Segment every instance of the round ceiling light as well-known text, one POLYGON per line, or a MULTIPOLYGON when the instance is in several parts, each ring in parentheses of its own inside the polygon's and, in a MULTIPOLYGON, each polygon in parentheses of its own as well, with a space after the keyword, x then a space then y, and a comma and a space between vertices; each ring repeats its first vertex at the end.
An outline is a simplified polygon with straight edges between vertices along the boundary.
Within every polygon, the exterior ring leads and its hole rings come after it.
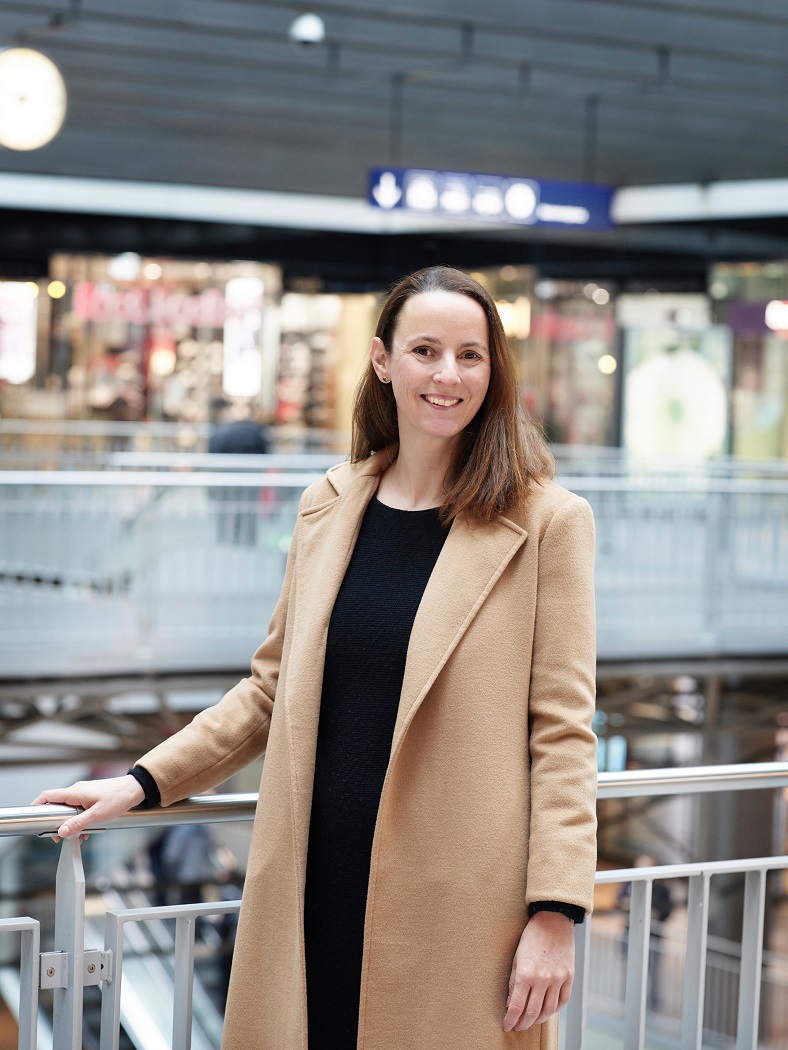
POLYGON ((51 60, 39 52, 26 48, 10 48, 0 52, 0 145, 13 150, 24 151, 38 149, 52 140, 60 130, 66 114, 67 98, 65 84, 59 70, 51 60))

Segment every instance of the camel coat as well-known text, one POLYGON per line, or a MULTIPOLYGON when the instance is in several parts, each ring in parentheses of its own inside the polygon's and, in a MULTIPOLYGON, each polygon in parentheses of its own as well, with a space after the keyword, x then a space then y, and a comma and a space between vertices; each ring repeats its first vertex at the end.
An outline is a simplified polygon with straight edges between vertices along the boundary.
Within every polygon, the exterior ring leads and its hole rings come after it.
MULTIPOLYGON (((358 1050, 554 1050, 558 1042, 555 1018, 526 1032, 502 1032, 511 964, 530 902, 552 898, 591 909, 595 858, 596 740, 591 730, 595 676, 592 513, 586 502, 551 483, 536 487, 522 509, 481 528, 455 521, 426 588, 413 626, 388 771, 384 782, 372 853, 366 920, 358 1050)), ((139 760, 157 780, 164 806, 220 783, 266 751, 234 958, 223 1042, 224 1050, 308 1050, 302 907, 322 675, 328 623, 364 514, 386 463, 379 453, 361 464, 341 464, 306 491, 302 499, 281 594, 265 640, 253 658, 252 674, 189 725, 139 760)))

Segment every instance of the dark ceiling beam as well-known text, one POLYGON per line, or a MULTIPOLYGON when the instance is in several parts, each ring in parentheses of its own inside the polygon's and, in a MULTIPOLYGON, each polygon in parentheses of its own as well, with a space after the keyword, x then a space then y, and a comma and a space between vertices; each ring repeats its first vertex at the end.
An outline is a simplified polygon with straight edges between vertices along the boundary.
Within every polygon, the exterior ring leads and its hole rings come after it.
MULTIPOLYGON (((460 32, 470 19, 478 32, 530 40, 542 39, 619 48, 652 53, 655 46, 654 27, 661 29, 658 44, 692 57, 716 56, 728 62, 774 63, 780 65, 783 60, 783 45, 771 34, 759 36, 751 29, 754 21, 768 29, 788 24, 788 18, 774 15, 753 19, 746 15, 728 17, 722 20, 732 23, 730 44, 713 48, 712 41, 720 38, 720 18, 712 19, 707 11, 694 10, 682 4, 673 19, 649 20, 647 7, 628 1, 620 6, 627 10, 610 19, 615 32, 599 33, 600 12, 613 2, 588 4, 588 0, 566 0, 558 13, 553 4, 542 1, 542 5, 518 6, 524 17, 518 21, 504 21, 488 17, 497 10, 493 4, 482 10, 475 4, 456 4, 453 16, 431 14, 427 5, 405 11, 397 11, 392 4, 380 9, 366 3, 362 7, 345 4, 317 2, 312 7, 326 17, 336 14, 363 22, 373 21, 411 25, 414 30, 427 26, 448 28, 460 32), (692 34, 688 29, 697 27, 697 20, 709 17, 709 33, 692 34), (625 18, 640 29, 640 38, 624 28, 625 18), (754 37, 750 53, 745 53, 749 36, 754 37), (703 47, 693 42, 697 36, 708 42, 703 47)), ((76 18, 63 20, 64 28, 91 24, 153 31, 160 35, 169 31, 188 43, 189 36, 247 40, 256 33, 252 25, 234 27, 216 19, 201 25, 199 20, 167 17, 159 4, 150 6, 148 15, 139 13, 144 6, 138 2, 133 12, 103 11, 96 7, 80 10, 76 18)), ((32 3, 28 0, 1 0, 0 11, 32 18, 47 18, 52 12, 52 3, 32 3)), ((257 11, 276 9, 297 13, 301 4, 250 1, 257 11)), ((261 37, 274 35, 270 31, 259 31, 261 37)))

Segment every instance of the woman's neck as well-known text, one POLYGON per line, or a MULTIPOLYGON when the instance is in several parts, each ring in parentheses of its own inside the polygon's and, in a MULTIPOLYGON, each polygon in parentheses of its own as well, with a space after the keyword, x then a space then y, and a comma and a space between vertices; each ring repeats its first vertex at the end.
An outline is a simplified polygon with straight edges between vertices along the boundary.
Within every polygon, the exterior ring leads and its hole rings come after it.
POLYGON ((422 510, 441 505, 445 497, 445 480, 451 461, 452 449, 442 442, 439 446, 412 448, 405 442, 401 445, 396 459, 382 476, 377 493, 380 500, 395 509, 410 510, 422 510))

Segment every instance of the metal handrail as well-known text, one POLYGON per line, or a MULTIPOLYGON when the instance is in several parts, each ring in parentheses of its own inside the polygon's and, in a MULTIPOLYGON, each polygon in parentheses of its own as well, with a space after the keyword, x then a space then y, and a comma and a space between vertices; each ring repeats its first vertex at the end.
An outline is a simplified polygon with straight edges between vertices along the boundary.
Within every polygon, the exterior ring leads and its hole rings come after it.
MULTIPOLYGON (((788 762, 759 763, 607 772, 598 773, 598 794, 599 799, 730 791, 774 789, 788 785, 788 762)), ((205 823, 253 819, 258 793, 245 793, 195 796, 166 808, 157 807, 146 810, 135 810, 90 829, 94 831, 152 826, 170 826, 186 823, 205 823)), ((36 806, 0 808, 0 837, 31 834, 38 835, 53 835, 64 820, 81 812, 78 808, 49 804, 36 806)))
POLYGON ((600 773, 598 777, 598 795, 599 799, 727 791, 772 789, 788 785, 788 762, 768 762, 733 765, 723 765, 633 770, 600 773))
MULTIPOLYGON (((123 815, 90 828, 90 832, 151 826, 169 826, 194 823, 207 823, 253 819, 258 793, 240 793, 236 794, 219 794, 193 797, 166 808, 156 807, 146 810, 133 810, 123 815)), ((20 835, 34 835, 45 836, 55 834, 66 818, 82 813, 82 809, 61 805, 47 804, 23 807, 0 808, 0 837, 20 835)))

